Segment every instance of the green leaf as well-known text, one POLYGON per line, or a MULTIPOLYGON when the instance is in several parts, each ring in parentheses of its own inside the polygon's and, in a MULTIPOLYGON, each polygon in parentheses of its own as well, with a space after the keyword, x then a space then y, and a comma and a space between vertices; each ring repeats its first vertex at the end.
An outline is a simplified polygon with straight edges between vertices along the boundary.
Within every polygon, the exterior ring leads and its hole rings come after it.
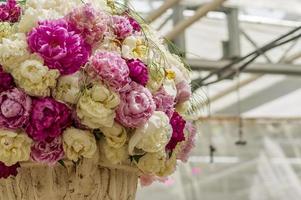
POLYGON ((64 161, 63 160, 59 160, 58 163, 60 164, 65 168, 67 168, 64 161))
POLYGON ((131 162, 136 161, 134 162, 138 163, 140 159, 141 158, 145 155, 133 155, 135 156, 130 156, 130 158, 131 162))
POLYGON ((101 138, 103 134, 100 130, 101 129, 95 129, 94 128, 93 133, 97 141, 99 141, 101 138))

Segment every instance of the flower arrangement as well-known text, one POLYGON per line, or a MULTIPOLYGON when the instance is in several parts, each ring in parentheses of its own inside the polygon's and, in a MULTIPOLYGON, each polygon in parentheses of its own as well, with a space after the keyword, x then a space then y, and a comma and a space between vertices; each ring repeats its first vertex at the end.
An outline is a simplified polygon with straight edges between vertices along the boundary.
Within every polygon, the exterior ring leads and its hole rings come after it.
POLYGON ((129 165, 137 167, 141 172, 141 183, 147 185, 156 180, 163 180, 175 171, 177 160, 187 161, 188 155, 194 145, 195 129, 191 123, 185 120, 185 111, 191 95, 189 71, 179 57, 170 53, 163 44, 163 40, 142 21, 135 12, 117 3, 97 1, 84 2, 77 0, 30 0, 19 2, 15 0, 8 0, 0 4, 0 179, 17 175, 18 168, 22 166, 22 162, 30 161, 53 166, 68 160, 76 162, 83 158, 92 158, 98 155, 105 162, 117 165, 129 165))

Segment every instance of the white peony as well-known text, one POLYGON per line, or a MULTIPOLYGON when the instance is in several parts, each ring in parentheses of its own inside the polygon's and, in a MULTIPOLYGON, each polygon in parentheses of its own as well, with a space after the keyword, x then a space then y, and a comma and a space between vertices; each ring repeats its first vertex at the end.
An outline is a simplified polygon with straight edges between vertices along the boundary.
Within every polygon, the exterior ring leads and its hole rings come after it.
POLYGON ((62 76, 58 79, 58 82, 56 87, 53 93, 53 96, 58 100, 68 103, 72 104, 76 104, 80 95, 81 87, 81 83, 82 77, 81 72, 77 72, 75 73, 70 75, 62 76))
POLYGON ((129 36, 123 41, 122 46, 122 57, 129 59, 137 58, 141 60, 145 63, 149 62, 148 61, 148 55, 146 43, 144 38, 140 36, 129 36))
POLYGON ((175 98, 176 98, 177 94, 177 90, 176 85, 174 80, 165 79, 163 83, 163 87, 167 94, 175 98))
MULTIPOLYGON (((84 4, 83 1, 79 0, 32 0, 27 0, 26 2, 26 6, 32 8, 39 10, 40 9, 51 9, 55 11, 59 14, 63 16, 64 16, 70 12, 75 8, 80 7, 78 6, 83 6, 84 4)), ((104 10, 108 11, 110 10, 107 6, 105 0, 85 0, 84 2, 92 4, 94 8, 100 10, 104 10)))
POLYGON ((86 3, 89 3, 93 5, 93 7, 94 7, 98 10, 103 10, 109 12, 111 11, 111 8, 108 7, 106 1, 108 0, 86 0, 86 3))
POLYGON ((172 128, 169 122, 169 120, 168 116, 164 113, 160 111, 155 111, 154 113, 148 121, 148 122, 141 127, 137 128, 134 134, 131 138, 129 142, 129 153, 130 155, 134 155, 136 154, 135 149, 139 149, 144 151, 145 152, 153 153, 161 151, 165 149, 165 147, 170 139, 172 132, 172 128))
POLYGON ((37 9, 30 7, 26 9, 18 25, 18 31, 24 33, 26 33, 32 30, 32 28, 33 28, 38 25, 38 21, 47 20, 52 20, 60 18, 64 16, 60 14, 56 11, 52 9, 37 9))
POLYGON ((96 50, 101 51, 108 51, 115 52, 119 54, 121 54, 121 49, 119 45, 120 45, 115 39, 114 41, 114 36, 111 36, 109 35, 105 37, 104 38, 102 42, 97 44, 96 50))
POLYGON ((190 73, 188 69, 186 68, 181 60, 178 56, 173 54, 167 53, 166 56, 167 60, 167 64, 170 69, 173 70, 176 75, 175 78, 175 83, 177 84, 183 81, 184 80, 189 83, 191 82, 190 73))
POLYGON ((49 10, 53 10, 57 12, 60 15, 64 16, 70 12, 75 8, 83 4, 81 0, 40 0, 27 0, 26 3, 27 7, 32 8, 38 10, 45 9, 49 10))

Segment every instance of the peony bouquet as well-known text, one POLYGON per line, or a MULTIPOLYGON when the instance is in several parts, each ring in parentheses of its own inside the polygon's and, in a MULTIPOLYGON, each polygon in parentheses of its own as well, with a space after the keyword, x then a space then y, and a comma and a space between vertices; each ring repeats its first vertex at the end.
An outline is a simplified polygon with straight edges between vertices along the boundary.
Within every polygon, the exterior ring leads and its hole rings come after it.
POLYGON ((52 166, 70 160, 76 164, 80 159, 98 157, 104 162, 114 165, 128 165, 136 167, 142 172, 141 183, 146 185, 157 179, 161 180, 175 171, 177 160, 187 161, 187 156, 194 145, 195 129, 192 124, 183 118, 191 93, 189 72, 179 57, 170 53, 157 33, 151 30, 135 12, 115 2, 68 0, 30 0, 24 1, 8 0, 0 4, 0 178, 15 176, 22 163, 30 161, 52 166))

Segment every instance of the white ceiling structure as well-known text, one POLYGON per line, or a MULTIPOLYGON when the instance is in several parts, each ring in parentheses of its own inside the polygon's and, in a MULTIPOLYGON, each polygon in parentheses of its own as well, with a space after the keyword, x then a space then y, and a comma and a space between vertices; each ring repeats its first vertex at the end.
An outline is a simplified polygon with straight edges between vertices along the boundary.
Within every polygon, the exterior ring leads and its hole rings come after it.
MULTIPOLYGON (((301 0, 228 0, 225 5, 227 7, 235 7, 239 8, 239 13, 240 27, 259 47, 267 43, 294 28, 301 25, 301 0)), ((301 116, 301 106, 298 106, 297 102, 301 97, 301 90, 299 86, 301 82, 300 76, 271 75, 267 74, 250 83, 245 86, 240 88, 240 105, 243 116, 262 117, 290 117, 301 116)), ((200 20, 190 27, 185 32, 187 58, 199 58, 207 60, 217 61, 221 59, 223 55, 222 44, 228 37, 227 23, 225 14, 220 12, 210 12, 206 17, 200 20)), ((209 90, 209 96, 215 100, 211 102, 212 112, 221 115, 237 115, 238 105, 237 90, 228 93, 221 98, 216 100, 215 96, 238 84, 236 80, 226 80, 210 86, 205 90, 209 90)), ((287 44, 269 52, 266 55, 272 63, 277 63, 282 58, 287 58, 301 52, 301 40, 287 44), (285 56, 282 55, 286 52, 285 56)), ((147 15, 148 12, 155 9, 161 5, 163 1, 145 0, 131 0, 130 2, 133 7, 147 15)), ((240 36, 241 46, 241 55, 244 55, 256 49, 243 35, 240 36)), ((210 1, 198 0, 184 0, 180 2, 188 7, 197 6, 210 1)), ((172 14, 172 10, 169 10, 151 25, 157 29, 167 17, 172 14)), ((170 19, 160 30, 163 35, 172 29, 172 23, 170 19)), ((240 75, 240 83, 255 75, 247 74, 240 75)), ((187 10, 183 13, 186 18, 194 14, 194 10, 187 10)), ((263 63, 267 63, 266 57, 261 56, 256 62, 263 63)), ((296 59, 293 63, 297 65, 301 64, 301 59, 296 59)), ((206 72, 195 73, 194 77, 206 74, 206 72)))

